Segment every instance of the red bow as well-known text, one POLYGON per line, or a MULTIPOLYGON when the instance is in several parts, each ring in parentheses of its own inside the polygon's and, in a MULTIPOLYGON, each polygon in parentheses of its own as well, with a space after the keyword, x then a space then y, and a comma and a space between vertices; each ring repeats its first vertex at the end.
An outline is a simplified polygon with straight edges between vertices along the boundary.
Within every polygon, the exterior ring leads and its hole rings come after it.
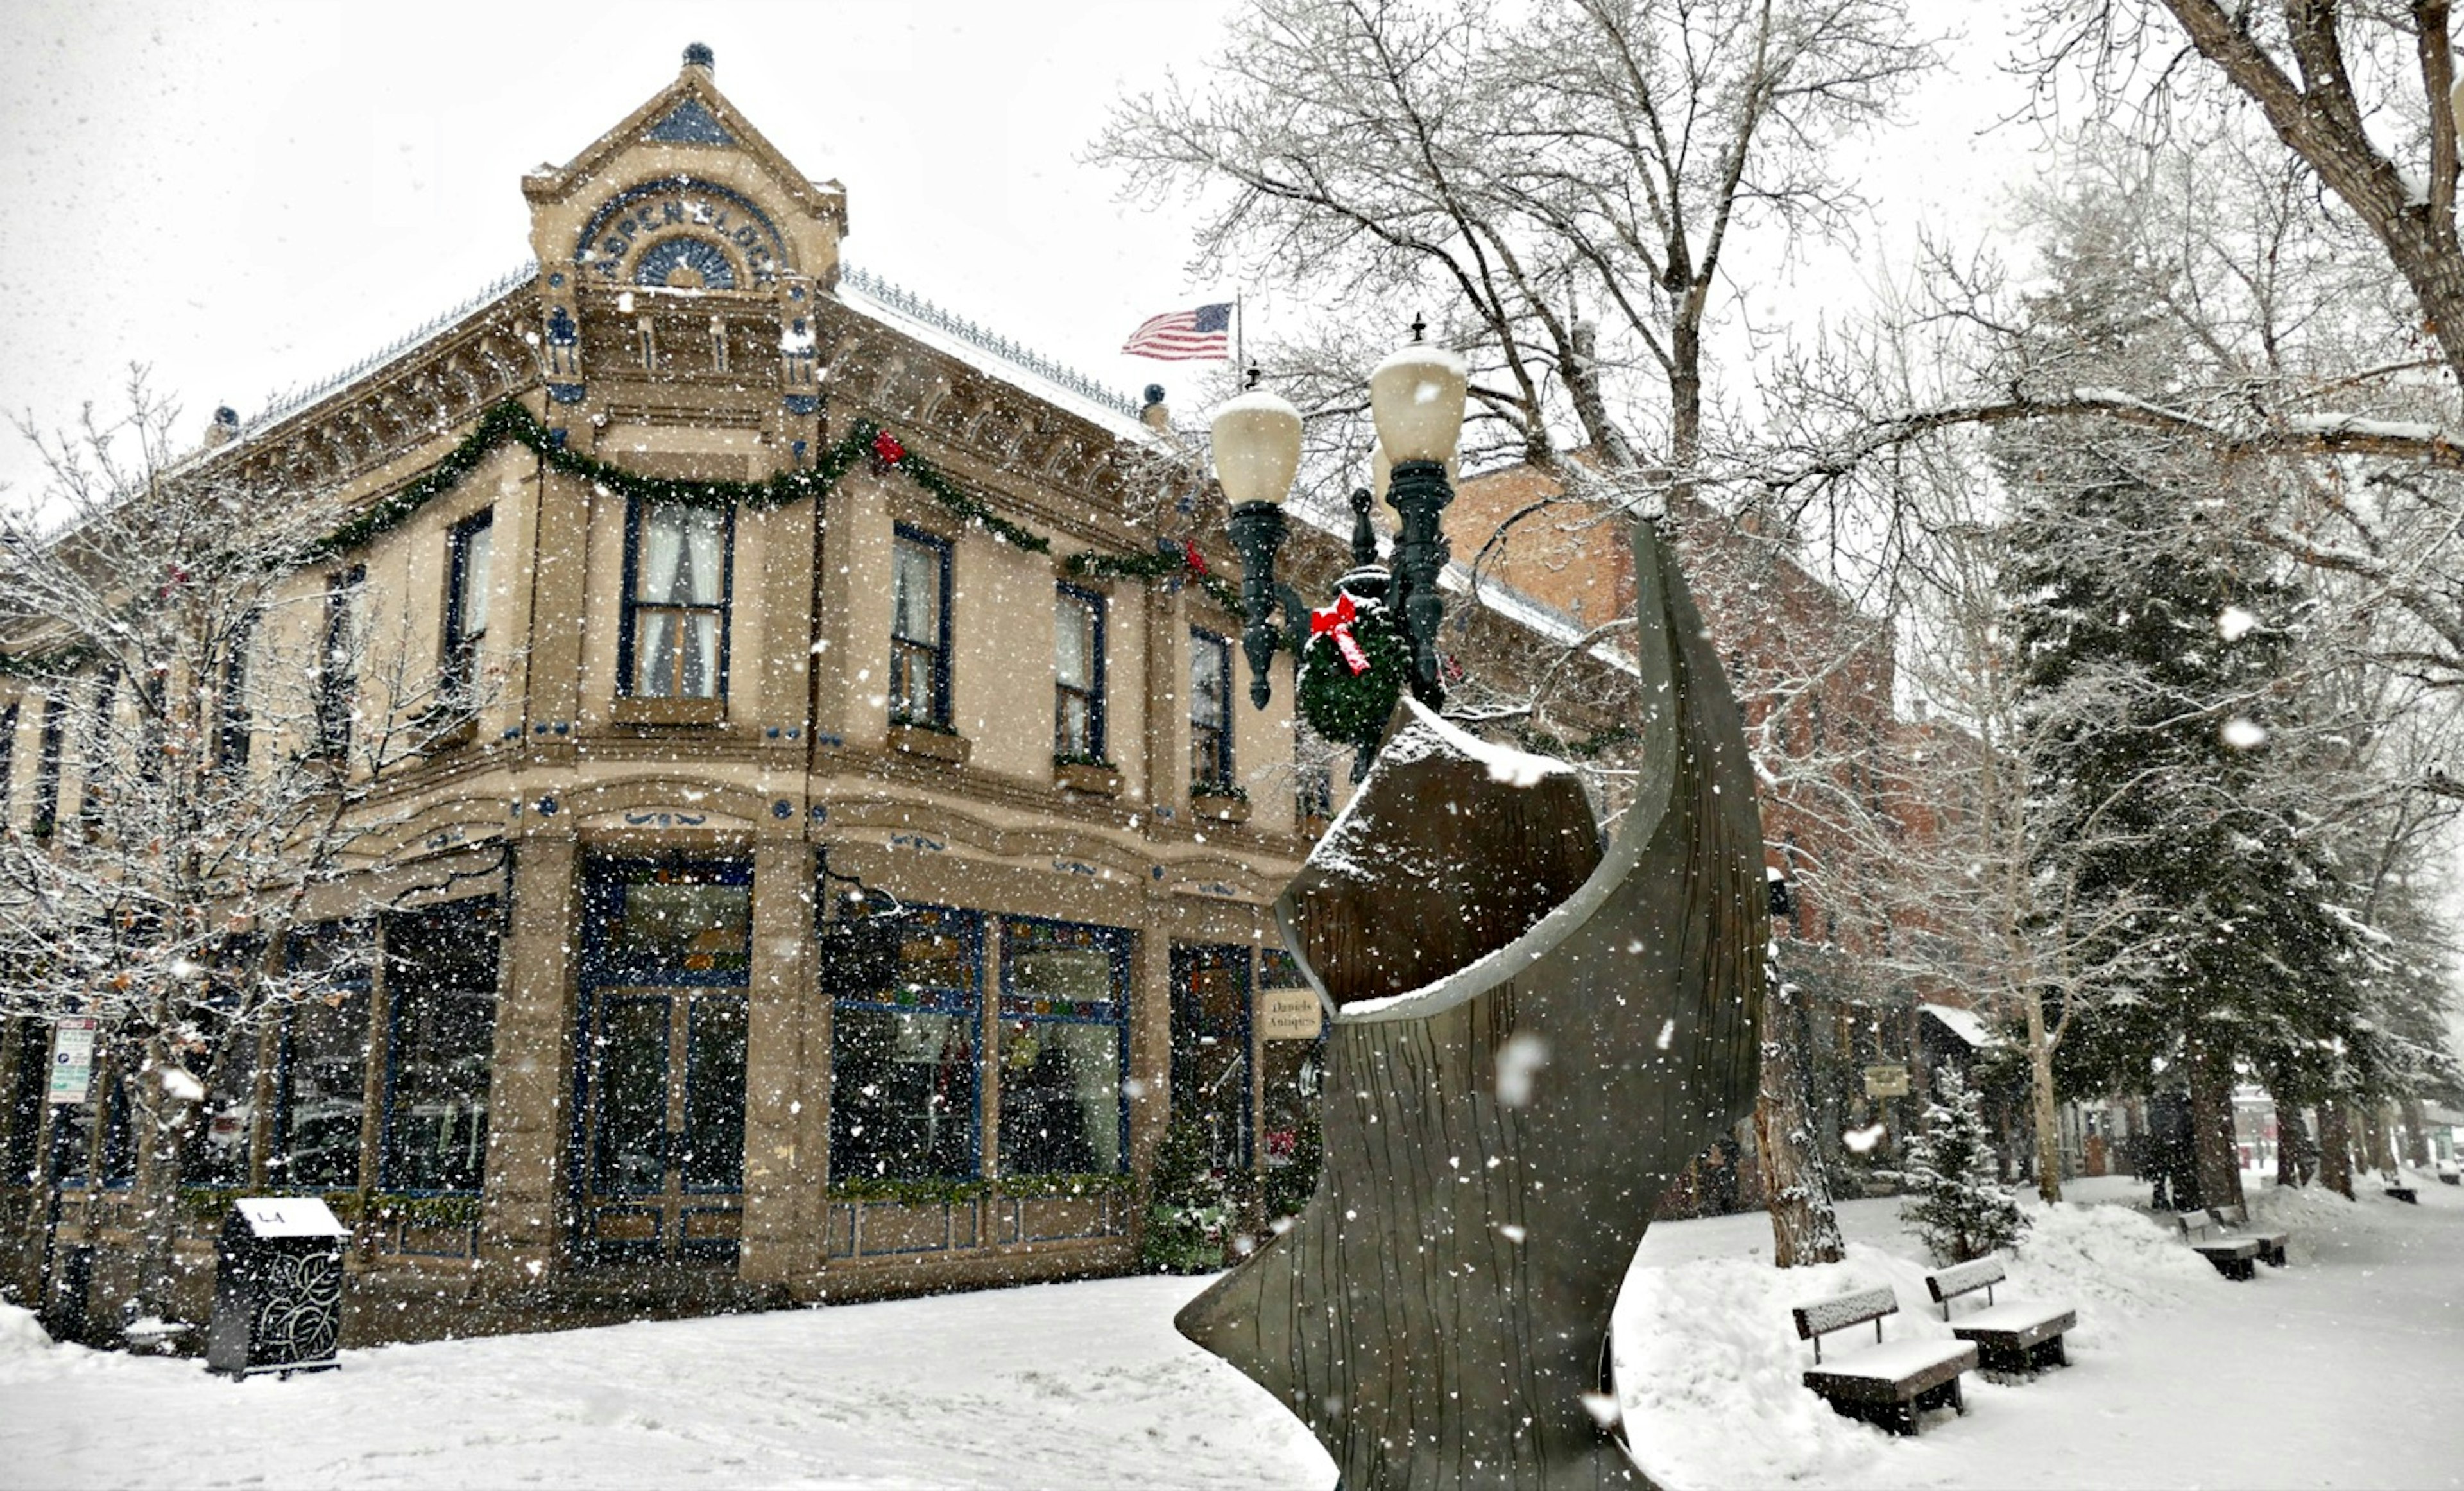
POLYGON ((1190 571, 1202 576, 1209 575, 1209 570, 1207 565, 1193 540, 1185 539, 1183 541, 1183 555, 1186 567, 1190 571))
POLYGON ((877 433, 871 444, 873 456, 885 466, 896 466, 908 454, 902 443, 887 430, 877 433))
POLYGON ((1338 652, 1354 676, 1364 673, 1370 668, 1370 661, 1353 634, 1352 625, 1358 615, 1354 601, 1349 593, 1340 593, 1333 607, 1312 611, 1310 616, 1310 636, 1331 635, 1338 652))

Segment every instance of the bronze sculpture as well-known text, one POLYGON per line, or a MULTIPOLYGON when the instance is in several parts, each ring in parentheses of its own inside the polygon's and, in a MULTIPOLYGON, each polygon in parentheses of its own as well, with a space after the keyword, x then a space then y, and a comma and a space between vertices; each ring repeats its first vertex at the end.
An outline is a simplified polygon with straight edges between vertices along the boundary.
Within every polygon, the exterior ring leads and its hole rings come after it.
POLYGON ((1577 783, 1560 765, 1484 747, 1407 700, 1362 790, 1278 903, 1286 936, 1331 1012, 1321 1183, 1298 1220, 1180 1311, 1177 1328, 1265 1387, 1319 1436, 1350 1487, 1642 1485, 1617 1434, 1605 1354, 1614 1298, 1662 1189, 1695 1154, 1751 1107, 1768 915, 1758 812, 1738 711, 1674 560, 1650 523, 1636 524, 1643 775, 1617 836, 1603 854, 1577 783))

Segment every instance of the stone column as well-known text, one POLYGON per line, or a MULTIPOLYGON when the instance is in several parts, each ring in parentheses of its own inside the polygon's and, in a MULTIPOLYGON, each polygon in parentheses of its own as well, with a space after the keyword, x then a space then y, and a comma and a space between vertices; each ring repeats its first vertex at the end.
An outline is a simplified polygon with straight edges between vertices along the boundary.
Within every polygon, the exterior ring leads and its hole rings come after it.
POLYGON ((562 1161, 570 1135, 580 924, 579 845, 569 836, 534 835, 515 845, 492 1064, 489 1149, 483 1191, 481 1250, 485 1275, 494 1282, 517 1285, 545 1277, 561 1267, 570 1208, 562 1161))
POLYGON ((1150 1169, 1171 1115, 1171 910, 1168 893, 1150 896, 1146 923, 1139 934, 1133 961, 1129 1013, 1130 1117, 1133 1170, 1142 1175, 1150 1169))
POLYGON ((821 1268, 825 1154, 813 1141, 810 1116, 820 1113, 815 1092, 825 1074, 826 1049, 814 1031, 819 1016, 813 935, 814 863, 810 845, 797 840, 759 843, 755 852, 750 1003, 745 1082, 745 1165, 740 1278, 750 1283, 788 1283, 809 1277, 821 1268))

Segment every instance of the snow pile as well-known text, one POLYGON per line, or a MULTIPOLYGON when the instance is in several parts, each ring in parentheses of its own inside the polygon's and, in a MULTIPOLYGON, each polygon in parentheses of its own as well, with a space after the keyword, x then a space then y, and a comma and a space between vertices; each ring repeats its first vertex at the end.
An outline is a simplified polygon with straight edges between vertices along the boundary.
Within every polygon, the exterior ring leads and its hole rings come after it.
MULTIPOLYGON (((1936 1483, 1952 1469, 1943 1462, 1948 1436, 1899 1440, 1839 1414, 1801 1384, 1813 1348, 1796 1338, 1790 1308, 1837 1294, 1886 1285, 1895 1291, 1902 1309, 1882 1322, 1886 1343, 1951 1338, 1923 1281, 1928 1266, 1915 1238, 1899 1233, 1880 1243, 1851 1241, 1843 1263, 1782 1271, 1771 1267, 1767 1243, 1747 1255, 1637 1265, 1618 1302, 1615 1328, 1617 1377, 1636 1458, 1656 1481, 1683 1487, 1936 1483)), ((2031 1207, 2033 1225, 1995 1299, 2072 1305, 2079 1317, 2068 1342, 2090 1352, 2149 1317, 2230 1285, 2149 1217, 2122 1206, 2031 1207)), ((1824 1337, 1825 1360, 1846 1363, 1874 1345, 1871 1325, 1824 1337)), ((1999 1389, 1971 1374, 1967 1380, 1970 1403, 2029 1389, 1999 1389)), ((1962 1299, 1953 1310, 1983 1307, 1982 1295, 1962 1299)))
POLYGON ((32 1311, 0 1302, 0 1382, 9 1380, 24 1369, 39 1369, 43 1364, 35 1360, 57 1349, 32 1311))

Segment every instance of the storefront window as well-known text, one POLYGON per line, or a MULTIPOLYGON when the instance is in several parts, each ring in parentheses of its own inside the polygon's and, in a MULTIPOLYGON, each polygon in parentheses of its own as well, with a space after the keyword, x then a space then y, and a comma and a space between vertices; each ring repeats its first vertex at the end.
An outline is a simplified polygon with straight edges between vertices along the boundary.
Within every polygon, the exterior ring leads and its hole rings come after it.
POLYGON ((294 971, 331 969, 323 990, 304 998, 286 1011, 281 1033, 274 1146, 268 1174, 275 1187, 300 1190, 349 1189, 358 1184, 369 1038, 368 968, 358 950, 369 937, 366 929, 330 926, 294 940, 291 957, 294 971))
POLYGON ((629 864, 613 866, 599 883, 601 927, 599 982, 740 982, 749 972, 751 897, 749 868, 738 864, 688 866, 629 864))
POLYGON ((224 1032, 196 1071, 207 1092, 187 1139, 182 1169, 183 1184, 206 1187, 240 1187, 248 1180, 260 1032, 253 1027, 224 1032))
POLYGON ((391 920, 386 930, 387 986, 390 1024, 382 1182, 387 1190, 414 1191, 476 1191, 484 1176, 501 927, 493 900, 462 903, 391 920))
POLYGON ((980 1018, 981 926, 974 913, 914 907, 896 922, 897 954, 885 978, 841 993, 834 1003, 832 1034, 831 1170, 837 1180, 970 1178, 979 1169, 978 1034, 980 1018))
POLYGON ((1118 1173, 1123 1168, 1124 1105, 1121 1086, 1125 1058, 1131 934, 1124 930, 1011 918, 1005 927, 1001 1014, 999 1165, 1004 1174, 1118 1173))

